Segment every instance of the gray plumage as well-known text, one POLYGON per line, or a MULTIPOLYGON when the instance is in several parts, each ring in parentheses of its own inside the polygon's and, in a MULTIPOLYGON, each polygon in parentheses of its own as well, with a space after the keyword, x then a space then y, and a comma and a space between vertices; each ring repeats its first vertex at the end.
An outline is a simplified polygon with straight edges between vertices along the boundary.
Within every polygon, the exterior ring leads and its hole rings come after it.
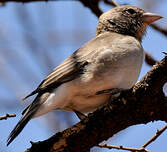
POLYGON ((35 91, 30 94, 26 98, 37 93, 38 94, 34 101, 22 112, 23 116, 9 136, 8 141, 9 145, 22 130, 29 120, 44 114, 50 111, 59 109, 71 111, 77 111, 81 113, 85 113, 93 111, 102 106, 107 102, 110 97, 110 94, 96 94, 101 91, 114 88, 129 89, 134 85, 138 78, 141 68, 143 60, 143 49, 140 43, 146 27, 142 19, 144 11, 138 8, 130 6, 120 6, 122 7, 117 7, 105 13, 100 17, 97 29, 96 37, 83 46, 75 52, 61 64, 52 71, 42 82, 35 91), (132 9, 131 12, 128 10, 132 9))

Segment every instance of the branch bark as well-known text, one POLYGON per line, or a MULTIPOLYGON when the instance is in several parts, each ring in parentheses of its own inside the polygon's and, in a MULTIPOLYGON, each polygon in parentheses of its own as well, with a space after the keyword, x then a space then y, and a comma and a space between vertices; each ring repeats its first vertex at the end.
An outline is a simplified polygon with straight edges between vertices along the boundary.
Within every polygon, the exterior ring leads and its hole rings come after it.
POLYGON ((16 114, 7 114, 9 113, 6 114, 2 116, 0 116, 0 120, 7 120, 7 119, 12 117, 16 117, 16 114))
POLYGON ((95 146, 99 143, 111 137, 115 134, 124 129, 130 126, 138 124, 145 124, 151 121, 160 120, 167 121, 167 117, 166 113, 167 109, 167 100, 163 92, 163 86, 167 81, 167 56, 162 61, 153 66, 152 70, 146 74, 144 78, 139 82, 131 89, 127 91, 121 93, 121 95, 100 109, 99 109, 93 113, 89 114, 87 118, 73 126, 63 131, 56 134, 50 138, 42 142, 32 143, 32 147, 25 152, 38 152, 42 151, 51 152, 85 152, 89 151, 91 147, 95 146))

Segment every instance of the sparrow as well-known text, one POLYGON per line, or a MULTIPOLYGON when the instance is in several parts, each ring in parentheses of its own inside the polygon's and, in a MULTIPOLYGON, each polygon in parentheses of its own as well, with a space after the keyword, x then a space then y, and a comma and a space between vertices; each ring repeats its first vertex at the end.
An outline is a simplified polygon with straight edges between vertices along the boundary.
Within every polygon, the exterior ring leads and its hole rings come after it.
POLYGON ((24 98, 37 94, 34 100, 22 113, 22 117, 8 137, 7 144, 8 145, 15 139, 29 121, 31 119, 40 116, 53 110, 65 110, 75 112, 80 119, 82 119, 85 113, 91 112, 102 106, 109 101, 110 97, 115 94, 121 92, 119 91, 129 89, 134 85, 138 78, 143 61, 144 53, 141 42, 148 25, 163 17, 156 14, 146 12, 139 8, 128 5, 116 7, 102 14, 99 19, 99 22, 97 26, 96 35, 94 38, 77 50, 69 57, 52 71, 40 84, 34 91, 24 98), (105 93, 105 90, 110 90, 110 93, 105 93))

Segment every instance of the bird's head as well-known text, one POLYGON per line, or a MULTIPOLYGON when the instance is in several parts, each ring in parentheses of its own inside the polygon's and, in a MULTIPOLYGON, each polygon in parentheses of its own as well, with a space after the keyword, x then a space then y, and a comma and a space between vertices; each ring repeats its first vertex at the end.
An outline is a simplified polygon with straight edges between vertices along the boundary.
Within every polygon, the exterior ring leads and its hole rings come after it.
POLYGON ((144 34, 147 26, 152 23, 163 17, 156 14, 150 13, 148 13, 141 9, 133 6, 125 5, 123 6, 119 6, 112 9, 102 14, 99 19, 99 23, 97 27, 97 30, 96 35, 100 34, 107 31, 110 32, 114 32, 127 35, 133 36, 137 38, 137 39, 141 41, 144 34))

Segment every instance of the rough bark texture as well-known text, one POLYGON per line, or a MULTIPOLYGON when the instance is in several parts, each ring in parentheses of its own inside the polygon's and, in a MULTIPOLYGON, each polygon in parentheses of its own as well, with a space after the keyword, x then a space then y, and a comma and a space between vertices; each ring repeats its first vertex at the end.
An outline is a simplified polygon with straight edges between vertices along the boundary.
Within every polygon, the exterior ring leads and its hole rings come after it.
POLYGON ((29 152, 39 152, 43 151, 48 152, 85 152, 89 151, 91 147, 95 146, 99 143, 111 137, 118 132, 130 126, 138 124, 145 124, 151 121, 160 120, 167 121, 167 117, 166 113, 167 109, 167 100, 162 90, 163 86, 167 81, 167 56, 162 61, 156 64, 151 71, 147 73, 143 79, 139 82, 130 90, 121 93, 121 94, 118 98, 114 99, 107 105, 91 114, 87 118, 73 126, 63 131, 56 134, 47 140, 37 143, 33 143, 31 148, 26 151, 29 152))

